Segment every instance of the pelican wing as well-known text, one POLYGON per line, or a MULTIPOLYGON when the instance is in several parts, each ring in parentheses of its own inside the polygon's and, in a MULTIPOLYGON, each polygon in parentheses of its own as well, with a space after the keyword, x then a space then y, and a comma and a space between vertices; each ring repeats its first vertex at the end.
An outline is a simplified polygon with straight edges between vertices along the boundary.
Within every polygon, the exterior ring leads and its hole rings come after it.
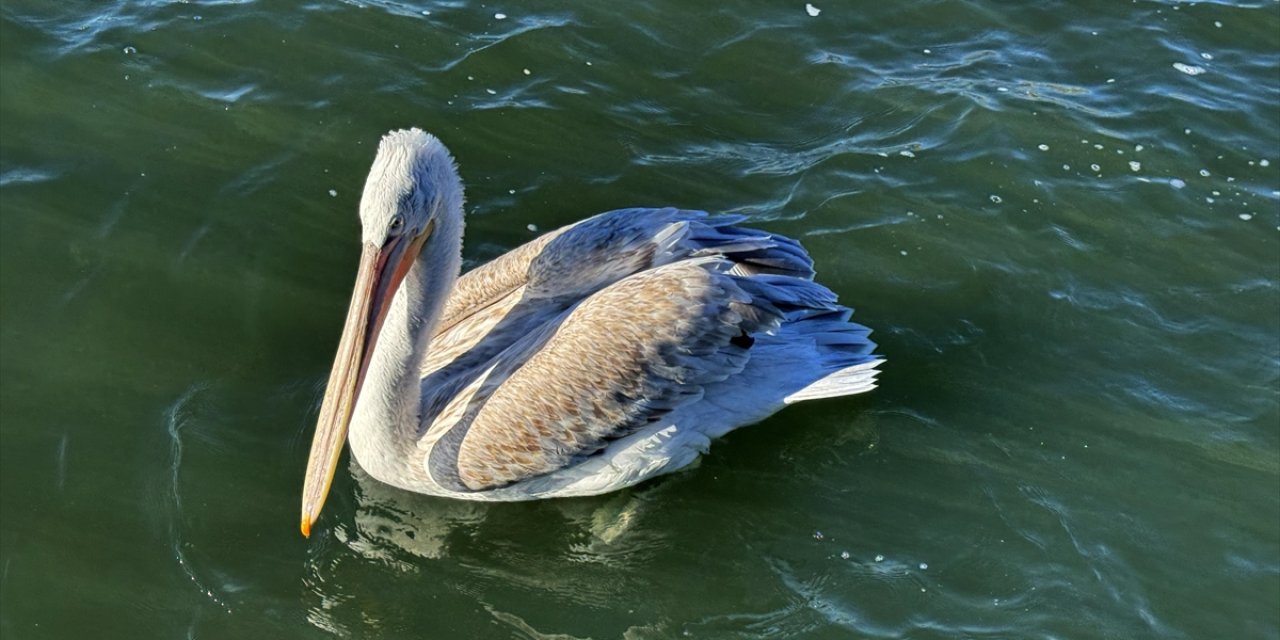
POLYGON ((596 293, 572 310, 536 352, 495 386, 450 432, 433 452, 429 466, 438 482, 472 492, 494 488, 560 469, 651 422, 680 405, 701 397, 702 385, 726 379, 741 370, 749 357, 750 333, 774 329, 782 315, 766 296, 753 295, 754 282, 728 274, 734 263, 717 257, 672 263, 628 277, 596 293))
POLYGON ((744 219, 736 215, 713 216, 701 211, 673 209, 632 208, 607 212, 549 232, 461 276, 450 295, 435 334, 440 337, 469 322, 479 321, 510 304, 513 293, 526 302, 536 300, 559 305, 560 311, 612 283, 649 268, 689 258, 724 256, 735 262, 735 274, 771 273, 813 279, 812 261, 799 244, 792 239, 734 225, 744 219))
POLYGON ((796 240, 736 225, 743 217, 669 208, 659 209, 634 208, 606 212, 539 237, 461 276, 449 298, 441 321, 422 365, 425 422, 432 422, 455 395, 472 382, 511 347, 557 319, 576 304, 608 286, 644 270, 685 260, 723 257, 732 263, 728 272, 738 275, 774 274, 809 280, 813 278, 812 261, 796 240))
POLYGON ((465 321, 501 304, 511 293, 520 291, 527 282, 529 266, 551 241, 572 227, 565 227, 540 236, 462 275, 450 293, 436 331, 437 336, 447 334, 465 321))

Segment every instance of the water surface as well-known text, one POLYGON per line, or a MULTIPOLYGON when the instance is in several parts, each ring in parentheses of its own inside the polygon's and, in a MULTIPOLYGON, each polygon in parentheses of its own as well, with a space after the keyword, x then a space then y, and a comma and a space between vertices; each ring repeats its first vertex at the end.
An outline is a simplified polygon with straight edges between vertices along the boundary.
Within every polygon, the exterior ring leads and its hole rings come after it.
POLYGON ((816 17, 800 2, 469 3, 465 2, 5 2, 0 12, 0 631, 5 638, 775 638, 1280 638, 1280 6, 1275 2, 815 2, 816 17), (470 267, 547 230, 614 207, 663 204, 749 214, 751 224, 803 239, 826 282, 872 327, 888 362, 876 393, 796 407, 720 441, 698 468, 609 496, 528 504, 476 505, 409 495, 382 487, 344 461, 317 536, 305 541, 295 531, 302 470, 358 253, 357 199, 379 135, 405 125, 433 130, 454 150, 468 185, 467 263, 470 267))

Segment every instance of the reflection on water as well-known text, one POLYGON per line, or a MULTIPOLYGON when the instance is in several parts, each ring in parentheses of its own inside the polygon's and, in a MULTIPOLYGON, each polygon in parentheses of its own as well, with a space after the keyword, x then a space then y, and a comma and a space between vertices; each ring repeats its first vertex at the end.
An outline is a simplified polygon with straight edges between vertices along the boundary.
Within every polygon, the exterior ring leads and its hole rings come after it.
POLYGON ((355 482, 356 508, 351 532, 342 526, 337 526, 332 533, 338 541, 365 558, 390 562, 401 552, 427 559, 440 559, 446 550, 446 540, 450 533, 459 527, 474 526, 484 518, 482 504, 462 501, 433 499, 415 494, 410 494, 374 480, 352 461, 348 466, 355 482))
POLYGON ((411 591, 419 580, 439 580, 464 568, 468 575, 456 588, 499 622, 534 637, 559 638, 568 636, 540 633, 519 616, 499 609, 474 583, 492 583, 588 607, 608 607, 635 595, 626 587, 625 573, 642 569, 669 541, 662 529, 645 526, 644 520, 650 504, 673 486, 661 483, 597 498, 551 501, 528 506, 457 501, 407 493, 376 481, 353 462, 349 464, 355 502, 352 520, 334 524, 320 533, 307 561, 308 621, 320 628, 350 636, 378 621, 370 620, 366 602, 350 589, 349 573, 363 573, 373 564, 390 580, 411 591), (511 510, 533 511, 533 519, 512 521, 511 510), (530 546, 539 541, 552 543, 530 546))

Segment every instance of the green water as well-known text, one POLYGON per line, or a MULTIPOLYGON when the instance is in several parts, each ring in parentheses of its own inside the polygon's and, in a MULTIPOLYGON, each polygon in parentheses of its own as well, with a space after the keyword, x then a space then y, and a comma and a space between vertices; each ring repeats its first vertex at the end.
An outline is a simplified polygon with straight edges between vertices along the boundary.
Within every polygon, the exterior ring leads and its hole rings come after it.
POLYGON ((1256 2, 831 2, 731 2, 527 3, 3 2, 0 18, 0 635, 9 638, 1280 638, 1280 3, 1256 2), (345 460, 316 536, 296 534, 302 470, 358 255, 357 199, 379 135, 403 125, 432 130, 453 149, 468 185, 467 265, 476 265, 548 229, 615 207, 664 204, 749 214, 753 225, 801 238, 816 259, 820 275, 875 333, 888 362, 874 394, 795 407, 717 443, 698 468, 610 496, 526 504, 479 505, 413 496, 379 486, 345 460))

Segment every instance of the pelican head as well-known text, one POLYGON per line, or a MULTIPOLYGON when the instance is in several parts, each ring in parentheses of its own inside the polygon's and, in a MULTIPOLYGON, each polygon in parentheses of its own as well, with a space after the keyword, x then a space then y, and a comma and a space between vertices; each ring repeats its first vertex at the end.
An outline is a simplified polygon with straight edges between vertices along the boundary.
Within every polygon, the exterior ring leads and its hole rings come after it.
POLYGON ((438 139, 416 128, 393 131, 382 138, 361 198, 362 250, 355 286, 331 375, 329 379, 311 449, 303 492, 301 531, 307 537, 324 504, 383 323, 399 288, 441 221, 450 227, 462 210, 462 188, 452 156, 438 139))
POLYGON ((393 131, 383 137, 367 178, 360 205, 363 243, 380 246, 395 236, 415 236, 427 231, 430 224, 444 213, 461 209, 461 189, 455 163, 447 148, 435 137, 417 128, 393 131))

